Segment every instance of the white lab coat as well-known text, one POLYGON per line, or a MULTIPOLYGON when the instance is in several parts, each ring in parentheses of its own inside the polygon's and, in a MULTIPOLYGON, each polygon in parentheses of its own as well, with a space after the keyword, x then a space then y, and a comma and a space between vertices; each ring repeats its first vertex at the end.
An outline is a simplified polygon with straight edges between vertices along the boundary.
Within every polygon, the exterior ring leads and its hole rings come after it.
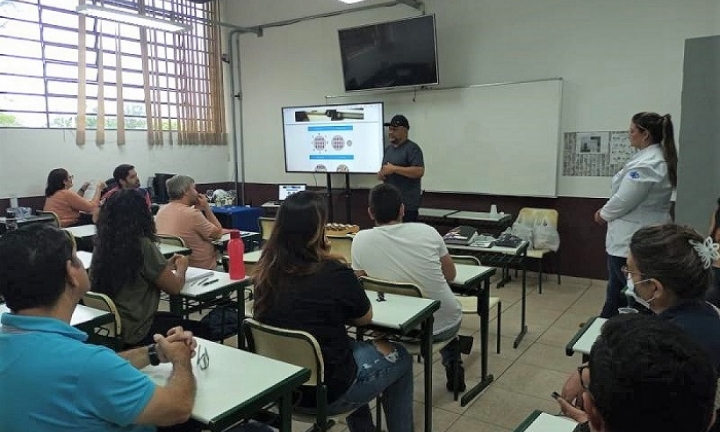
POLYGON ((670 214, 672 187, 669 179, 667 163, 664 158, 662 149, 659 144, 653 144, 636 153, 612 179, 611 196, 600 212, 601 217, 608 222, 606 241, 606 250, 609 255, 621 257, 627 257, 629 252, 629 245, 633 234, 642 227, 670 222, 671 218, 670 214))

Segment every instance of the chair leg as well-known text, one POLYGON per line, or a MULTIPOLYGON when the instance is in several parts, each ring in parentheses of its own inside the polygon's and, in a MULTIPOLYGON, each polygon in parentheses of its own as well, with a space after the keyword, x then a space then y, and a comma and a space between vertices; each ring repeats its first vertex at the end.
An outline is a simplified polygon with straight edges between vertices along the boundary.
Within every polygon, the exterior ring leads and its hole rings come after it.
POLYGON ((384 394, 382 394, 376 398, 376 419, 375 428, 376 432, 382 432, 382 401, 384 397, 384 394))
POLYGON ((560 265, 560 259, 559 252, 556 251, 555 253, 556 259, 556 271, 558 283, 560 286, 561 282, 560 265))
POLYGON ((497 322, 497 332, 496 351, 499 355, 501 351, 501 321, 502 307, 502 303, 498 301, 497 322))
POLYGON ((541 294, 542 294, 542 278, 543 272, 542 263, 543 259, 542 257, 538 260, 539 278, 539 289, 538 293, 541 294))
POLYGON ((461 356, 460 349, 460 343, 459 338, 456 337, 456 343, 454 349, 457 361, 454 362, 453 367, 453 393, 454 401, 458 401, 459 389, 458 391, 459 383, 459 372, 461 360, 460 357, 461 356))

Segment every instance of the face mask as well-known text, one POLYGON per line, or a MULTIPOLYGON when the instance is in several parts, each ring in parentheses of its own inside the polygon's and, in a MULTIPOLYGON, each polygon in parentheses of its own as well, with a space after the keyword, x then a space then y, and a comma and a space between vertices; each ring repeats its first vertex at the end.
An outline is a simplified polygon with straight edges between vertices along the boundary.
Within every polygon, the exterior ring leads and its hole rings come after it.
POLYGON ((627 283, 625 293, 629 296, 633 298, 636 302, 650 310, 650 302, 654 300, 654 297, 648 300, 642 299, 635 289, 634 282, 630 274, 628 274, 627 279, 627 283))

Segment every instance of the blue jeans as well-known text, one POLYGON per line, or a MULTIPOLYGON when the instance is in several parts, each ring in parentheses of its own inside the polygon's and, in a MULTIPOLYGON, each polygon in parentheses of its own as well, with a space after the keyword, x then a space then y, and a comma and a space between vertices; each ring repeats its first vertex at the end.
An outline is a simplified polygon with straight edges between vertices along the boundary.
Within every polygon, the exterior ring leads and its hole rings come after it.
POLYGON ((628 306, 627 298, 622 292, 627 283, 626 279, 621 270, 626 263, 626 258, 616 256, 608 255, 607 263, 608 271, 608 280, 605 304, 604 305, 600 316, 603 318, 610 318, 618 315, 618 308, 624 307, 628 306))
POLYGON ((375 428, 368 403, 383 393, 383 407, 389 432, 413 432, 413 420, 412 409, 413 387, 412 358, 403 346, 393 343, 396 350, 386 356, 378 351, 371 342, 352 341, 351 345, 355 361, 357 365, 357 375, 355 380, 348 390, 328 407, 328 413, 332 415, 343 412, 354 410, 347 418, 347 422, 350 432, 374 432, 375 428))

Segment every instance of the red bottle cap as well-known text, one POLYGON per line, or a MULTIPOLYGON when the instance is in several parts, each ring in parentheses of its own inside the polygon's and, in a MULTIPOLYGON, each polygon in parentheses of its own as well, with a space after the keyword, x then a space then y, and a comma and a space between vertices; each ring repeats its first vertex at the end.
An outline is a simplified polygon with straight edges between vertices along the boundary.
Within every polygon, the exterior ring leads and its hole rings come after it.
POLYGON ((230 238, 233 239, 238 239, 241 237, 240 232, 239 230, 230 230, 230 238))

